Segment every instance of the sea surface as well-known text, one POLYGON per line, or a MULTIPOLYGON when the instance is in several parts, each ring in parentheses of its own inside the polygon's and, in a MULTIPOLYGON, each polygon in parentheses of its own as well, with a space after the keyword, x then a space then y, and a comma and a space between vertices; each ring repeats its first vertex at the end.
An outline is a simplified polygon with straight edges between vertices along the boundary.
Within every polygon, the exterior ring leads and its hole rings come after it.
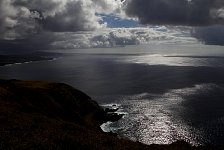
POLYGON ((84 49, 56 50, 52 50, 49 52, 59 52, 64 54, 60 57, 52 61, 43 61, 9 65, 0 67, 0 78, 7 79, 46 80, 67 83, 78 89, 82 90, 103 106, 113 106, 115 103, 119 108, 118 112, 125 114, 123 118, 117 122, 104 124, 104 130, 112 131, 118 133, 120 137, 127 138, 149 144, 168 144, 178 140, 184 140, 194 145, 224 145, 224 47, 220 46, 207 46, 199 44, 189 45, 166 44, 148 45, 130 46, 114 48, 84 49))

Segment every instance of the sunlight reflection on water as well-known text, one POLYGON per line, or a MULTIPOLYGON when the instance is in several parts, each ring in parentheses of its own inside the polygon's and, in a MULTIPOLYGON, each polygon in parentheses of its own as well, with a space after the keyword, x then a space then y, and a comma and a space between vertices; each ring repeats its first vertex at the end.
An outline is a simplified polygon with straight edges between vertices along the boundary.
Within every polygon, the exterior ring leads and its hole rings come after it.
POLYGON ((185 101, 184 97, 197 94, 198 92, 210 90, 213 85, 207 84, 196 85, 196 86, 192 88, 188 88, 172 90, 164 94, 151 95, 147 93, 142 93, 142 94, 124 97, 119 100, 121 104, 122 110, 127 112, 126 116, 122 119, 117 122, 109 124, 109 128, 115 132, 116 132, 122 137, 126 137, 132 140, 142 142, 146 144, 169 144, 178 140, 184 140, 194 145, 201 145, 208 139, 204 139, 204 134, 200 129, 193 127, 190 123, 183 119, 182 113, 186 108, 181 104, 185 101), (150 99, 146 98, 150 96, 150 99))
POLYGON ((143 64, 152 65, 157 65, 176 66, 192 66, 196 67, 203 66, 213 66, 214 68, 214 64, 217 67, 223 67, 224 57, 216 57, 218 56, 210 57, 206 57, 188 56, 170 55, 151 54, 147 55, 143 55, 131 56, 126 59, 121 60, 121 61, 131 63, 143 64), (222 59, 221 63, 220 60, 220 59, 222 59))
POLYGON ((181 139, 189 142, 194 145, 207 144, 224 144, 224 103, 223 99, 224 95, 224 54, 223 47, 199 45, 160 45, 135 46, 120 48, 76 50, 60 50, 59 52, 65 53, 62 58, 52 61, 43 61, 24 64, 0 67, 0 78, 7 79, 44 80, 67 83, 83 91, 89 95, 100 104, 120 104, 118 112, 127 114, 122 119, 114 123, 110 123, 105 126, 111 129, 109 130, 116 131, 120 136, 150 144, 154 143, 165 144, 181 139))

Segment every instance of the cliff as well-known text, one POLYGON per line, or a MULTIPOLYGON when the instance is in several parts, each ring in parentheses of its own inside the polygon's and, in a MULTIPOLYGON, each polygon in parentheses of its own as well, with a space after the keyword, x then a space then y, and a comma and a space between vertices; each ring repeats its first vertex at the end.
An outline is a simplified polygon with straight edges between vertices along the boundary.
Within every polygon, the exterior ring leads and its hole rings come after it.
POLYGON ((114 135, 104 133, 100 130, 99 125, 112 118, 94 101, 84 93, 68 85, 60 83, 52 83, 37 81, 2 80, 0 80, 0 149, 42 149, 40 150, 49 149, 119 149, 194 149, 209 149, 211 148, 199 147, 192 147, 185 142, 179 142, 169 145, 152 145, 148 146, 140 143, 118 138, 114 135))

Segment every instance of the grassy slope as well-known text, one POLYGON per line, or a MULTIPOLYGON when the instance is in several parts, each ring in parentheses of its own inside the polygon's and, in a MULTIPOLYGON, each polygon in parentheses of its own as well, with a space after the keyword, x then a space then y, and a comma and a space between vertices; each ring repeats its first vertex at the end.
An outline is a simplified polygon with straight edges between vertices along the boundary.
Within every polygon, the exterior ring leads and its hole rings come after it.
MULTIPOLYGON (((57 83, 51 83, 36 81, 0 80, 0 149, 48 149, 119 149, 178 149, 189 149, 194 148, 184 142, 180 142, 169 145, 154 145, 148 146, 137 142, 133 142, 128 140, 120 139, 112 135, 107 134, 100 131, 99 126, 106 118, 106 114, 98 104, 85 94, 65 84, 57 83)), ((196 149, 209 149, 209 147, 200 147, 196 149)))

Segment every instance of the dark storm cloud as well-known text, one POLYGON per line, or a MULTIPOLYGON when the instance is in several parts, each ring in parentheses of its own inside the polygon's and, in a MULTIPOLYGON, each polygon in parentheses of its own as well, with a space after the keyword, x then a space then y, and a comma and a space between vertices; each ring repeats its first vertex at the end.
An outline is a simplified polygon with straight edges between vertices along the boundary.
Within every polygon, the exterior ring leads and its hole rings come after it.
POLYGON ((122 2, 118 0, 0 0, 0 39, 23 39, 31 35, 42 32, 67 32, 88 31, 97 29, 105 26, 105 25, 100 16, 95 14, 102 14, 121 13, 122 2))
POLYGON ((150 24, 165 25, 163 24, 172 25, 186 25, 197 26, 215 24, 223 24, 224 22, 223 11, 224 5, 224 1, 222 0, 127 0, 126 3, 125 10, 126 8, 126 14, 131 17, 137 17, 142 24, 150 24))
POLYGON ((86 1, 80 0, 0 0, 0 39, 21 39, 33 34, 38 33, 41 31, 46 31, 61 32, 68 31, 72 32, 93 30, 101 27, 100 21, 100 17, 95 15, 96 11, 95 7, 93 7, 93 0, 84 0, 86 1))
POLYGON ((40 22, 43 24, 44 29, 50 31, 63 32, 74 31, 72 32, 79 31, 92 30, 96 29, 98 24, 97 20, 93 20, 91 21, 93 22, 89 21, 95 17, 95 14, 88 13, 88 10, 83 9, 82 5, 84 4, 80 1, 71 1, 73 2, 68 2, 65 6, 65 11, 59 12, 53 16, 52 17, 50 16, 44 20, 40 22))
POLYGON ((0 40, 0 52, 7 53, 20 53, 30 51, 40 50, 49 49, 50 47, 50 45, 48 45, 58 39, 57 38, 54 34, 45 32, 45 33, 36 34, 32 36, 30 36, 24 39, 5 40, 0 40))
POLYGON ((118 9, 119 6, 116 1, 112 0, 108 0, 106 4, 103 0, 97 0, 97 7, 94 3, 95 0, 30 0, 0 0, 0 51, 6 50, 21 49, 38 49, 47 48, 52 41, 58 38, 54 36, 54 32, 67 32, 88 31, 97 29, 105 26, 102 22, 100 17, 96 15, 98 9, 95 8, 100 8, 100 11, 104 11, 105 8, 107 13, 113 12, 117 6, 118 9), (114 6, 116 7, 106 7, 106 5, 114 6))
POLYGON ((224 26, 220 26, 221 25, 217 26, 211 26, 207 27, 195 28, 192 33, 192 36, 198 39, 204 43, 210 45, 224 45, 224 26))
MULTIPOLYGON (((0 0, 0 51, 6 50, 20 50, 43 49, 63 47, 68 48, 99 47, 110 47, 110 46, 146 43, 158 38, 158 40, 168 37, 157 32, 152 32, 139 35, 133 30, 125 30, 119 34, 118 30, 111 32, 110 31, 97 35, 94 33, 81 35, 82 39, 78 36, 75 39, 73 35, 78 35, 77 32, 81 31, 82 33, 104 28, 105 26, 101 16, 96 14, 110 14, 112 13, 119 14, 123 17, 124 14, 123 9, 130 17, 138 17, 141 23, 148 24, 160 24, 183 25, 195 25, 222 24, 224 16, 224 0, 193 0, 190 2, 186 0, 128 0, 124 1, 114 0, 0 0), (62 35, 70 35, 65 37, 62 35)), ((204 35, 209 31, 197 29, 192 35, 200 40, 205 39, 204 35)), ((181 37, 169 36, 168 40, 175 40, 181 37)))

